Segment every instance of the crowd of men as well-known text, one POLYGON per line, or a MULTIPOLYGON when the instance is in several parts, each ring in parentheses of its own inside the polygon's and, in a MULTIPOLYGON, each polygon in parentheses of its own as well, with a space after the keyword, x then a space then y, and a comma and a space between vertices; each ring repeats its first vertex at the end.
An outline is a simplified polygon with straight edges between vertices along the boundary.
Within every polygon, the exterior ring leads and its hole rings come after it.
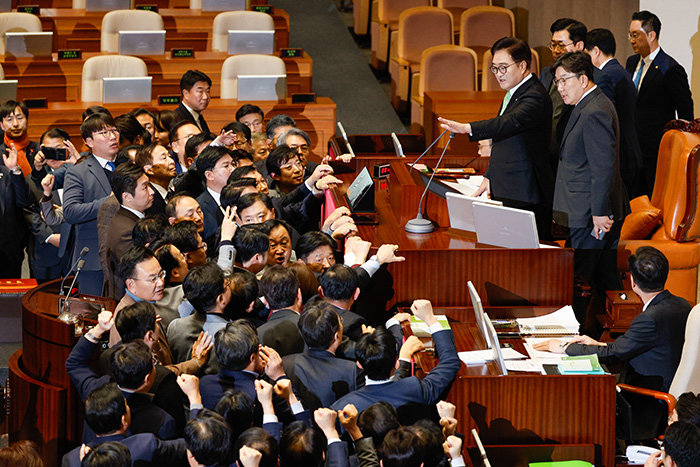
MULTIPOLYGON (((83 444, 64 456, 63 465, 117 466, 151 462, 155 465, 321 465, 412 466, 465 465, 455 406, 442 400, 460 367, 452 331, 438 323, 429 300, 414 300, 410 311, 427 325, 440 363, 421 380, 412 374, 411 357, 426 348, 417 337, 403 338, 402 325, 410 316, 400 312, 375 328, 378 319, 359 309, 357 301, 383 265, 401 261, 396 245, 382 245, 370 256, 370 243, 361 239, 348 209, 340 208, 321 219, 324 191, 340 183, 329 164, 309 161, 311 138, 287 115, 267 116, 255 105, 243 105, 219 134, 212 133, 205 120, 212 80, 200 71, 190 70, 181 79, 182 102, 176 110, 155 114, 143 108, 115 117, 104 106, 86 109, 80 131, 89 151, 79 154, 65 131, 52 127, 36 143, 27 136, 28 109, 22 102, 8 101, 0 109, 4 141, 0 178, 0 277, 19 277, 24 248, 28 246, 31 274, 40 282, 60 278, 80 262, 79 291, 116 300, 116 311, 100 313, 97 325, 79 339, 65 365, 84 406, 83 444), (91 361, 104 343, 97 370, 91 361)), ((630 196, 649 192, 663 126, 676 115, 692 120, 692 102, 684 69, 657 47, 661 24, 654 14, 639 11, 631 19, 630 40, 636 52, 624 70, 614 58, 615 40, 611 33, 564 17, 552 25, 553 66, 544 69, 540 80, 530 74, 530 47, 520 39, 502 38, 493 47, 493 72, 508 93, 498 118, 465 124, 444 120, 445 127, 476 140, 492 140, 490 165, 479 192, 535 212, 542 237, 551 235, 551 219, 569 228, 569 243, 577 250, 576 273, 589 278, 618 280, 607 253, 614 252, 630 196)), ((658 250, 644 247, 629 259, 634 289, 646 306, 627 333, 609 345, 584 336, 571 342, 545 341, 539 349, 572 355, 592 354, 624 361, 623 379, 647 388, 667 390, 680 360, 690 304, 665 290, 669 264, 658 250)), ((664 439, 663 465, 686 467, 700 463, 700 413, 697 395, 683 395, 664 439)), ((31 458, 32 445, 20 443, 0 452, 0 459, 31 458)))

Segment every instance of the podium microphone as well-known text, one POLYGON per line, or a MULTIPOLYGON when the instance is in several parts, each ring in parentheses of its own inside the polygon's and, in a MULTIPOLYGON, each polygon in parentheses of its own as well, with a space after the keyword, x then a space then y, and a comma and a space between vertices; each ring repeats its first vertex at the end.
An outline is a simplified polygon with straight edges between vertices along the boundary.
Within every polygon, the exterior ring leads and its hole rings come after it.
POLYGON ((414 165, 427 154, 430 149, 450 130, 445 129, 426 149, 412 164, 411 162, 410 168, 413 168, 414 165))
MULTIPOLYGON (((64 277, 61 283, 59 291, 59 296, 66 296, 70 294, 64 293, 64 285, 65 281, 72 271, 79 265, 78 271, 83 268, 84 263, 84 257, 89 253, 89 249, 86 245, 81 251, 78 258, 66 275, 64 277), (83 262, 79 267, 80 261, 83 261, 83 262)), ((72 285, 71 287, 68 291, 72 290, 72 285)), ((75 284, 75 278, 73 282, 75 284)), ((76 276, 77 278, 77 273, 76 276)))
POLYGON ((81 258, 82 259, 79 259, 77 264, 76 273, 69 289, 68 296, 70 296, 72 292, 73 288, 80 273, 85 264, 85 260, 81 258))
MULTIPOLYGON (((450 132, 450 136, 434 169, 427 183, 418 205, 418 212, 416 218, 409 220, 404 227, 407 232, 419 234, 430 233, 434 231, 434 224, 428 219, 423 217, 422 212, 423 201, 429 189, 430 185, 450 143, 455 136, 455 132, 450 132)), ((415 164, 425 153, 414 162, 415 164)), ((449 130, 445 130, 444 134, 449 130)))

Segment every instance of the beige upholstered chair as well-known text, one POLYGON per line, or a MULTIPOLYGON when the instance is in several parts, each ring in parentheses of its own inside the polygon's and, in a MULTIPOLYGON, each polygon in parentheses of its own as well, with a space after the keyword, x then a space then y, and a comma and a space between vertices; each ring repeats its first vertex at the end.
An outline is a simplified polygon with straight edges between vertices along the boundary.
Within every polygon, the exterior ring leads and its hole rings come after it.
POLYGON ((677 398, 685 392, 700 393, 700 305, 696 305, 691 310, 686 323, 685 339, 680 362, 669 390, 670 394, 677 398))
MULTIPOLYGON (((190 9, 197 10, 201 10, 202 8, 202 0, 190 0, 190 9)), ((250 0, 246 0, 246 5, 245 9, 246 9, 250 8, 251 2, 250 0)))
POLYGON ((228 30, 248 30, 257 31, 274 30, 274 22, 271 15, 265 13, 252 11, 234 11, 220 13, 215 17, 213 22, 212 43, 212 51, 228 52, 228 30))
MULTIPOLYGON (((483 71, 481 79, 481 91, 499 90, 501 89, 494 74, 488 70, 492 63, 492 58, 490 50, 487 50, 484 54, 481 68, 483 71)), ((539 55, 535 50, 531 48, 532 59, 531 60, 530 71, 539 77, 540 66, 539 65, 539 55)))
POLYGON ((86 102, 102 102, 102 78, 109 77, 144 77, 148 76, 147 66, 143 60, 137 57, 117 55, 104 55, 87 58, 84 64, 82 74, 81 97, 81 101, 86 102))
MULTIPOLYGON (((269 55, 249 54, 229 56, 223 63, 221 74, 221 99, 236 99, 238 87, 238 75, 286 75, 286 66, 284 62, 281 58, 269 55)), ((278 98, 282 99, 286 98, 286 83, 281 93, 278 93, 278 98)))
POLYGON ((5 75, 4 70, 0 64, 0 80, 4 80, 5 79, 5 75))
POLYGON ((2 36, 0 39, 0 54, 5 54, 5 32, 41 32, 42 30, 41 22, 38 16, 29 13, 11 12, 0 13, 0 35, 2 36))
POLYGON ((424 95, 426 91, 475 91, 477 87, 477 55, 472 49, 454 45, 439 45, 426 49, 421 56, 420 72, 413 76, 413 86, 411 101, 411 114, 412 132, 419 133, 423 127, 423 109, 424 95))
POLYGON ((396 33, 398 28, 399 18, 402 12, 412 7, 425 6, 430 6, 430 0, 378 0, 377 9, 377 22, 373 20, 370 27, 371 31, 371 43, 372 59, 371 64, 376 68, 386 70, 391 56, 392 40, 393 40, 392 33, 396 33))
POLYGON ((106 53, 117 53, 119 42, 119 31, 160 30, 165 30, 162 17, 156 12, 141 10, 115 10, 107 13, 103 18, 101 30, 101 52, 106 53))
POLYGON ((511 11, 505 8, 492 6, 481 6, 471 8, 463 12, 460 21, 460 35, 459 46, 468 47, 476 51, 479 58, 478 66, 481 70, 481 60, 484 54, 498 39, 508 36, 515 36, 514 15, 511 11))
POLYGON ((456 20, 454 25, 455 35, 459 34, 460 28, 460 24, 459 19, 461 18, 461 14, 466 10, 478 6, 488 6, 492 4, 491 0, 437 0, 436 6, 446 9, 451 12, 456 20))

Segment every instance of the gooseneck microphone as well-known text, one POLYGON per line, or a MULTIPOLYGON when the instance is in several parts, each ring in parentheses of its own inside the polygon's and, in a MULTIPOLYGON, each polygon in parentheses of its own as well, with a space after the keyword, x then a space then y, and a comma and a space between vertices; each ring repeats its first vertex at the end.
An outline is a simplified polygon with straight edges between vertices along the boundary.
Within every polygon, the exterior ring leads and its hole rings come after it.
POLYGON ((414 165, 425 156, 428 152, 449 130, 445 129, 426 149, 412 164, 411 162, 410 168, 413 168, 414 165))
MULTIPOLYGON (((428 219, 423 217, 422 212, 422 205, 431 183, 440 164, 443 159, 447 149, 450 143, 455 136, 455 132, 450 132, 449 138, 435 167, 427 183, 424 191, 419 202, 417 216, 417 217, 406 222, 405 229, 407 232, 419 234, 429 233, 434 231, 434 224, 428 219)), ((425 154, 424 152, 411 166, 411 167, 425 154)), ((442 133, 444 134, 450 130, 446 130, 442 133)), ((427 152, 429 148, 425 150, 427 152)))
MULTIPOLYGON (((61 283, 59 291, 59 296, 65 296, 69 295, 64 292, 64 287, 65 281, 70 275, 70 273, 78 267, 78 274, 80 269, 84 266, 84 260, 85 256, 89 253, 89 249, 86 245, 81 251, 78 258, 66 275, 64 277, 61 283), (82 260, 82 265, 80 264, 82 260)), ((73 284, 76 282, 74 277, 73 284)), ((72 284, 70 290, 68 291, 72 290, 72 284)))

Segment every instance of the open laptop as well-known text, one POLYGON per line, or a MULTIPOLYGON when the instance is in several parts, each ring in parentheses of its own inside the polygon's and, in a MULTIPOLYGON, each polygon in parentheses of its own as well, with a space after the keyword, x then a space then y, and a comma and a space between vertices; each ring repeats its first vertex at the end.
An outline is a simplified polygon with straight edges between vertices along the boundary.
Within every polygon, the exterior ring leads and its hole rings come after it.
POLYGON ((491 343, 494 357, 493 360, 497 365, 501 374, 506 376, 508 373, 502 353, 499 340, 497 334, 488 314, 484 313, 484 320, 487 328, 487 332, 491 343))
POLYGON ((18 80, 0 80, 0 102, 4 102, 17 99, 17 94, 18 80))
POLYGON ((274 53, 274 31, 233 30, 228 30, 228 54, 232 55, 239 54, 262 54, 269 55, 274 53))
POLYGON ((277 101, 286 98, 286 75, 238 75, 237 80, 237 101, 277 101))
POLYGON ((89 12, 94 11, 103 11, 122 10, 131 8, 131 0, 85 0, 85 10, 89 12))
POLYGON ((530 211, 523 210, 479 202, 473 202, 473 209, 474 221, 478 242, 507 248, 528 249, 536 249, 540 247, 534 213, 530 211))
POLYGON ((52 53, 53 41, 53 32, 7 32, 5 35, 6 56, 23 57, 50 57, 52 53))
POLYGON ((247 0, 202 0, 201 5, 201 11, 241 11, 247 9, 247 0))
POLYGON ((114 78, 103 78, 103 103, 142 103, 151 101, 151 93, 152 77, 116 77, 114 78))
POLYGON ((487 348, 492 348, 489 331, 485 322, 485 315, 483 305, 474 285, 471 281, 467 281, 467 285, 475 315, 476 323, 486 343, 487 348))
POLYGON ((450 224, 450 228, 474 232, 476 231, 474 220, 473 203, 477 202, 484 203, 495 206, 502 206, 502 202, 483 198, 473 197, 451 192, 446 192, 446 197, 450 224))
POLYGON ((0 0, 0 12, 8 12, 12 11, 12 0, 0 0))
POLYGON ((142 56, 149 55, 164 55, 165 51, 165 40, 166 30, 153 30, 147 31, 143 31, 119 31, 119 36, 118 53, 121 55, 138 55, 142 56))

